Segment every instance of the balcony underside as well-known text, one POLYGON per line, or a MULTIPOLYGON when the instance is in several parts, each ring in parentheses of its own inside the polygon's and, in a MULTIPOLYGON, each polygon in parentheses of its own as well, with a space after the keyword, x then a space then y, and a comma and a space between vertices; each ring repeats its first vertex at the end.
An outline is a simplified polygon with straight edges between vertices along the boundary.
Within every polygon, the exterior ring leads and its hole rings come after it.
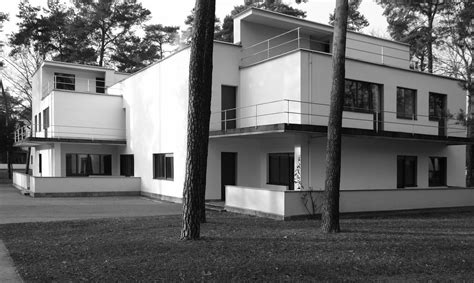
POLYGON ((60 143, 73 143, 92 144, 115 145, 126 145, 126 140, 104 140, 98 139, 76 138, 48 138, 32 137, 28 137, 24 139, 13 144, 16 147, 33 147, 47 144, 60 143))
MULTIPOLYGON (((454 137, 452 136, 448 137, 423 134, 386 131, 381 131, 377 132, 373 130, 352 128, 342 128, 342 132, 343 136, 351 136, 371 138, 386 139, 406 141, 418 141, 438 143, 449 145, 459 145, 474 144, 474 138, 454 137)), ((315 135, 324 136, 327 132, 327 126, 310 125, 300 124, 291 124, 281 123, 279 124, 263 125, 255 127, 248 127, 215 131, 210 131, 210 138, 216 138, 254 135, 264 134, 287 133, 305 133, 315 135)))

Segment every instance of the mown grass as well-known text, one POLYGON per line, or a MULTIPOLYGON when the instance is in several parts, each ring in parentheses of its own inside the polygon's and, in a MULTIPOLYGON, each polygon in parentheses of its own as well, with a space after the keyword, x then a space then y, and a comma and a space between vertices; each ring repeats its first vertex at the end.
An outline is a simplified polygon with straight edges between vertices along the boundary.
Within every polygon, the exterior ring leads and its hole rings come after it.
POLYGON ((128 218, 59 222, 12 224, 0 226, 0 237, 5 243, 24 281, 256 281, 319 281, 437 280, 469 281, 474 279, 474 211, 456 213, 376 218, 354 218, 341 220, 343 232, 336 235, 327 235, 319 233, 319 220, 305 220, 284 222, 227 213, 209 212, 209 223, 202 225, 202 241, 179 241, 180 216, 128 218))

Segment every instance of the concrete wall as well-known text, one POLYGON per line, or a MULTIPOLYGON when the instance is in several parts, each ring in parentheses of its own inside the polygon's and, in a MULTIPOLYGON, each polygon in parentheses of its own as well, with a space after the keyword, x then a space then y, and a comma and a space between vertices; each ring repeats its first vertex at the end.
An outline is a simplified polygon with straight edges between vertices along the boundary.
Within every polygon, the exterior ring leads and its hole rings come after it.
POLYGON ((140 192, 140 178, 126 177, 119 177, 95 176, 93 177, 79 177, 57 178, 55 177, 51 178, 43 177, 31 177, 30 184, 30 190, 34 193, 38 194, 53 193, 89 193, 112 192, 140 192))
MULTIPOLYGON (((446 146, 442 144, 410 141, 399 141, 388 139, 376 139, 343 137, 342 145, 341 190, 374 190, 381 189, 385 190, 396 189, 397 185, 397 155, 404 155, 417 156, 417 188, 428 188, 429 157, 447 157, 447 186, 465 187, 465 163, 464 146, 446 146)), ((297 157, 297 148, 301 145, 302 171, 302 184, 304 188, 319 189, 324 188, 325 172, 325 159, 326 137, 315 137, 311 139, 307 137, 287 134, 276 134, 257 137, 214 138, 210 140, 208 160, 207 197, 219 200, 221 188, 220 164, 221 152, 237 152, 237 186, 264 188, 270 188, 281 187, 267 184, 268 168, 268 153, 294 153, 297 157)))
POLYGON ((23 173, 17 172, 13 172, 12 181, 13 181, 13 185, 19 189, 27 190, 29 186, 30 176, 23 173))
MULTIPOLYGON (((359 212, 390 211, 416 209, 461 207, 474 206, 474 189, 407 189, 403 190, 389 190, 341 191, 340 198, 340 212, 344 213, 359 212)), ((285 191, 243 187, 237 186, 227 186, 226 191, 227 197, 226 202, 226 206, 229 210, 233 210, 250 214, 255 214, 280 219, 287 217, 309 215, 312 210, 310 200, 305 209, 304 202, 306 198, 308 201, 308 192, 302 191, 285 191)), ((312 192, 317 209, 315 213, 320 213, 321 201, 321 192, 312 192)))
MULTIPOLYGON (((127 146, 120 154, 134 154, 135 166, 135 177, 142 177, 142 192, 163 195, 176 198, 181 198, 185 171, 188 94, 188 75, 190 49, 185 49, 142 71, 135 74, 121 83, 124 93, 124 106, 126 114, 126 126, 127 146), (152 158, 154 153, 173 153, 174 163, 174 180, 163 180, 153 179, 153 162, 152 158)), ((238 56, 239 50, 236 46, 220 43, 216 43, 214 47, 214 58, 212 96, 212 109, 220 109, 221 103, 221 85, 238 86, 238 56)))
POLYGON ((72 138, 123 140, 125 139, 125 116, 122 107, 122 96, 101 95, 69 92, 56 91, 44 100, 51 100, 50 113, 51 127, 48 131, 49 137, 72 138))

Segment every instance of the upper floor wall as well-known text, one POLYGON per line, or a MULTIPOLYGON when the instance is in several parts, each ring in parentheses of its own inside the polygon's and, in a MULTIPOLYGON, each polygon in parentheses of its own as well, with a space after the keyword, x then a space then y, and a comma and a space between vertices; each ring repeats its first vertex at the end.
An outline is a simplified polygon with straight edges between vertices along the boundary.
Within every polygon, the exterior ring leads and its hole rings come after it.
MULTIPOLYGON (((296 49, 305 49, 327 53, 331 53, 332 43, 333 27, 269 11, 252 8, 234 17, 234 42, 243 45, 242 65, 247 66, 296 49)), ((405 44, 350 31, 347 33, 346 56, 349 58, 409 69, 409 46, 405 44)))
POLYGON ((111 86, 129 76, 129 74, 115 72, 114 70, 101 67, 58 62, 45 61, 35 73, 32 79, 33 83, 32 100, 32 135, 36 137, 63 138, 96 139, 104 139, 123 140, 125 136, 124 122, 121 98, 121 90, 111 86))

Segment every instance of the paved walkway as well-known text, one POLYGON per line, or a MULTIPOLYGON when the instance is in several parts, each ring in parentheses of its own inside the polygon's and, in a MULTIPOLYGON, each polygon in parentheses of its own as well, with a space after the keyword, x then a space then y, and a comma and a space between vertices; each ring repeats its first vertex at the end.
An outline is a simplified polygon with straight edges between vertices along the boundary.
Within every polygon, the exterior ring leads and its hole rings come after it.
MULTIPOLYGON (((9 184, 0 184, 0 224, 16 223, 90 219, 120 217, 132 217, 166 215, 176 215, 181 213, 182 209, 181 204, 177 204, 159 201, 151 200, 147 198, 137 196, 125 197, 110 197, 54 198, 35 198, 21 195, 18 190, 9 184)), ((22 282, 15 269, 12 261, 2 241, 0 239, 0 282, 22 282)))

